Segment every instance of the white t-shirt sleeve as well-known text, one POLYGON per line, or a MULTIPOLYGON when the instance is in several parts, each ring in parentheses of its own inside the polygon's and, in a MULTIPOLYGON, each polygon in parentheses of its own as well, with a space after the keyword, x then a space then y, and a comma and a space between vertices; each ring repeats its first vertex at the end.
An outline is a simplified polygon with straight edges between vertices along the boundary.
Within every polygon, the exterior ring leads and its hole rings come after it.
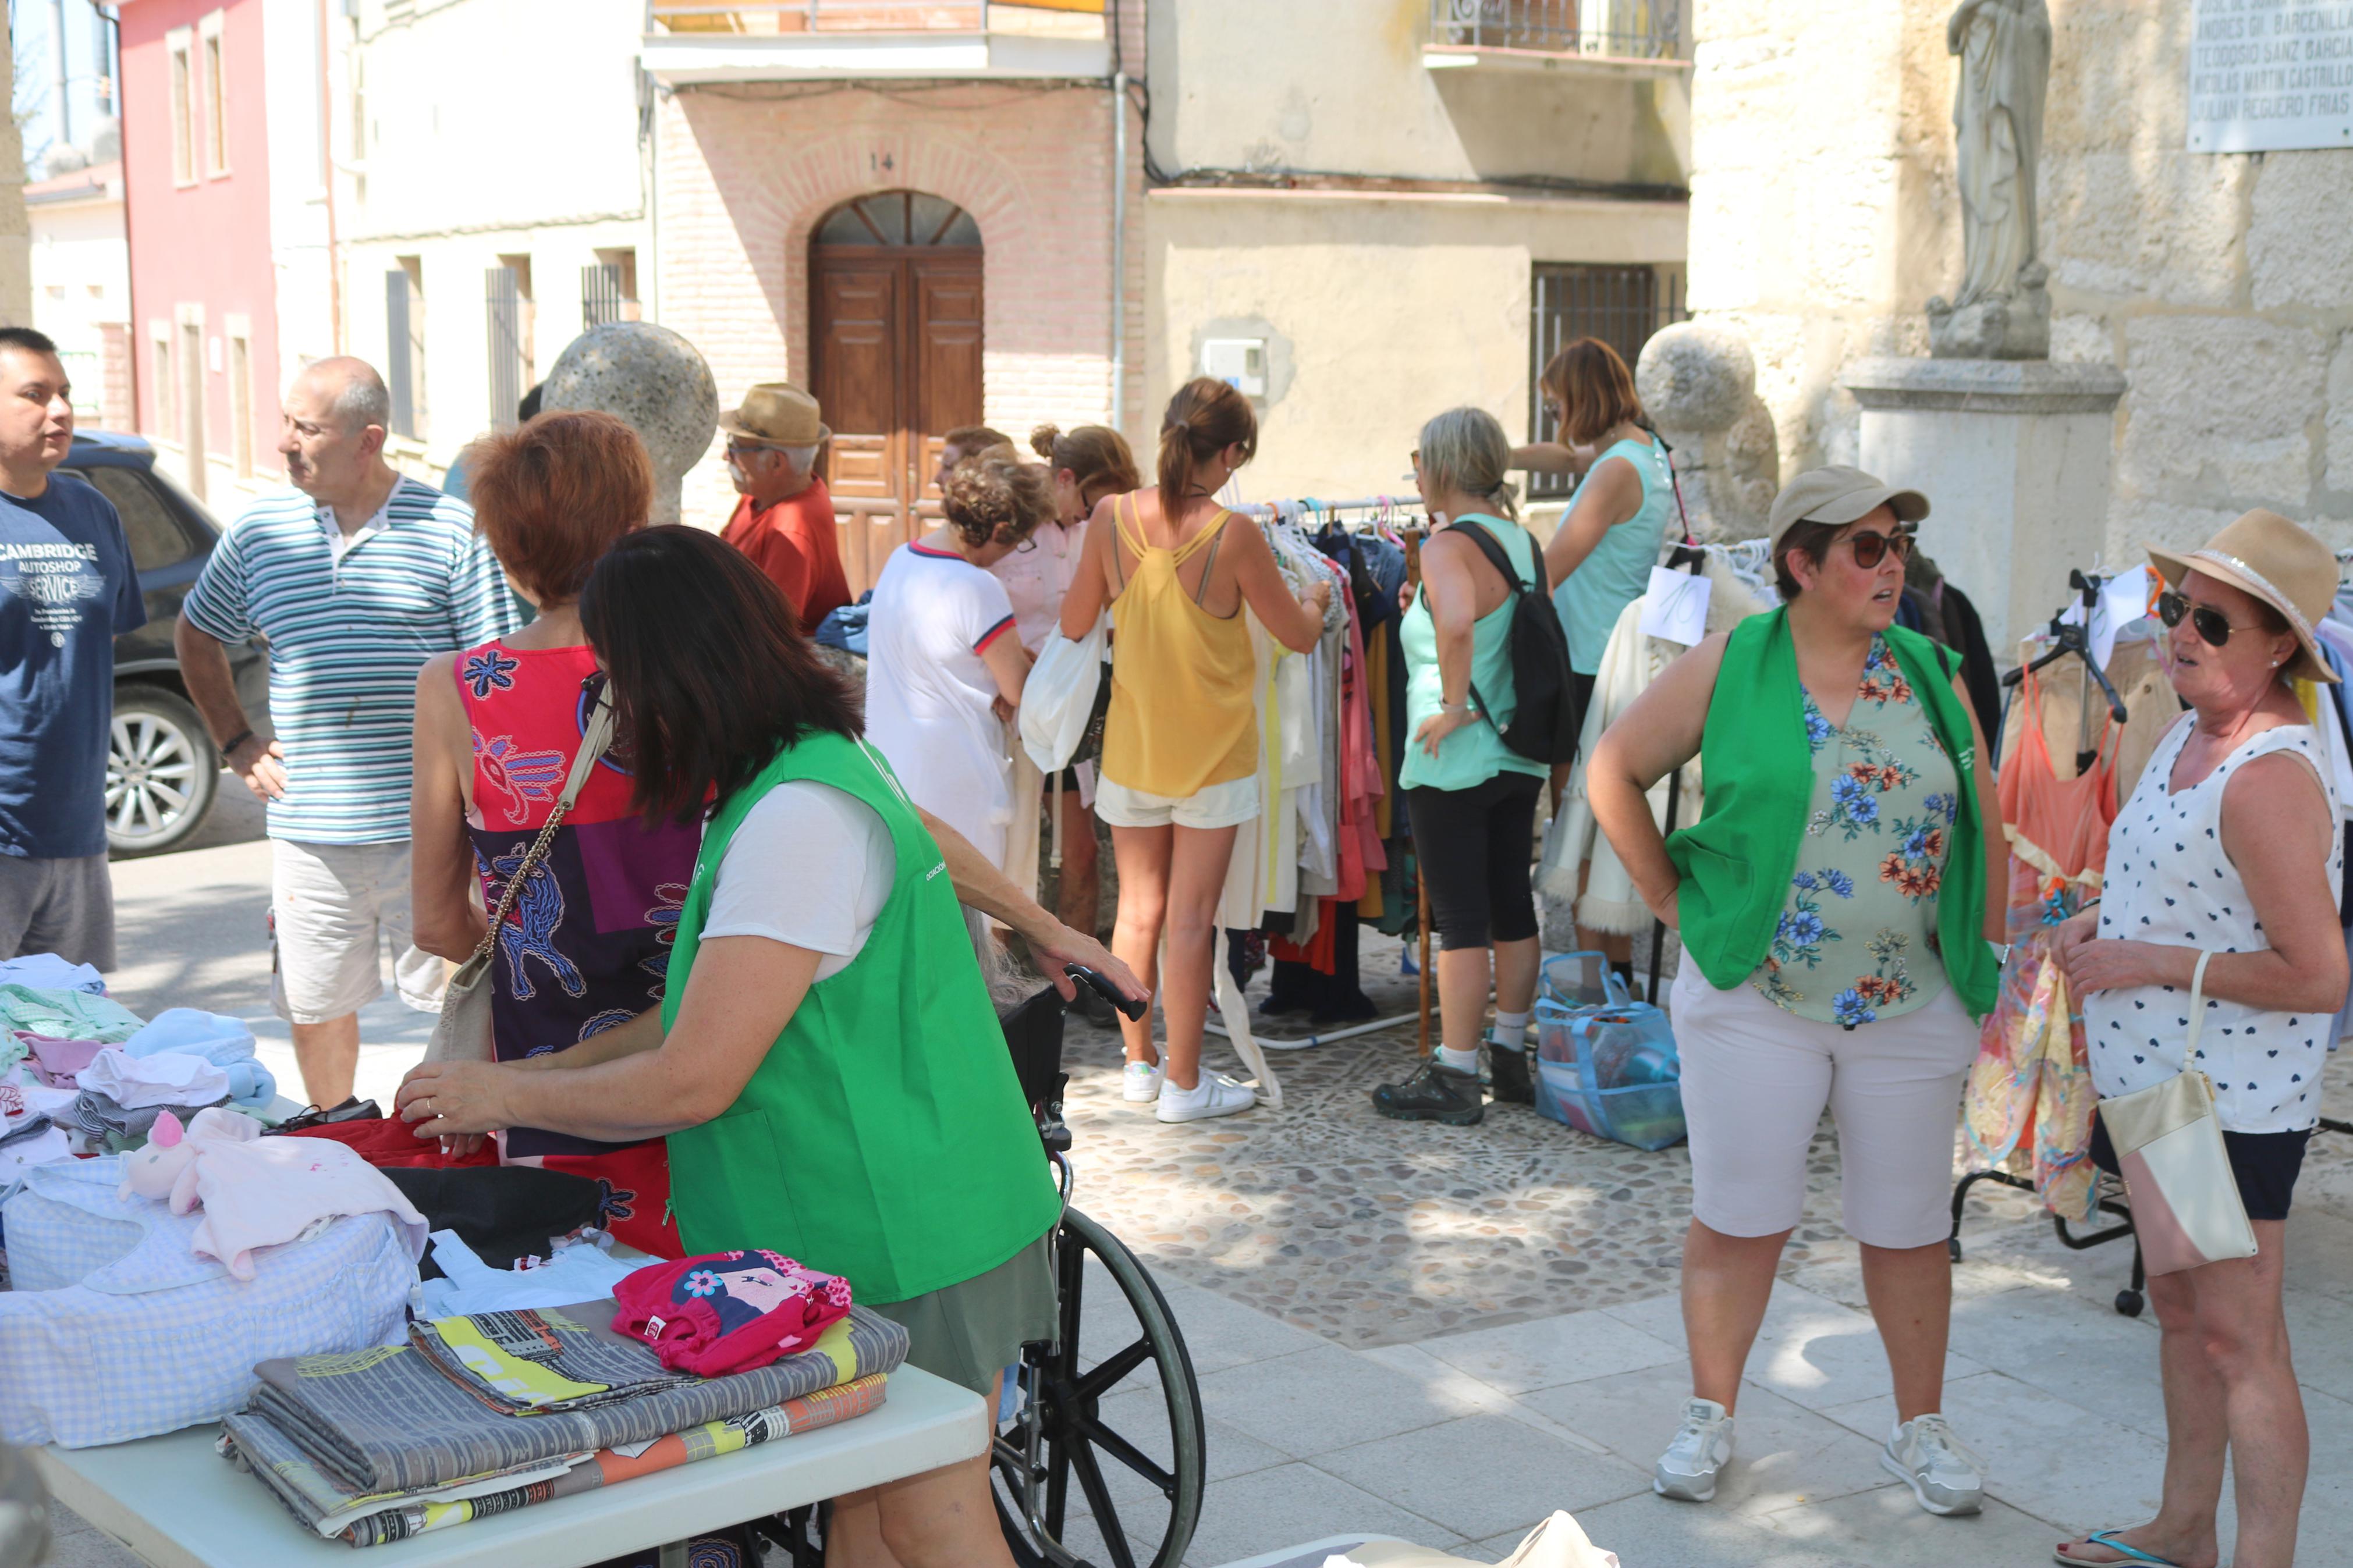
POLYGON ((960 639, 976 654, 984 653, 1000 637, 1016 632, 1016 615, 1005 584, 992 574, 976 570, 964 584, 965 591, 957 597, 956 609, 965 619, 960 639))
POLYGON ((824 954, 814 978, 821 982, 842 970, 861 951, 887 899, 895 877, 895 850, 887 826, 872 809, 847 792, 813 781, 794 781, 775 787, 747 813, 722 858, 702 940, 735 935, 763 937, 824 954))

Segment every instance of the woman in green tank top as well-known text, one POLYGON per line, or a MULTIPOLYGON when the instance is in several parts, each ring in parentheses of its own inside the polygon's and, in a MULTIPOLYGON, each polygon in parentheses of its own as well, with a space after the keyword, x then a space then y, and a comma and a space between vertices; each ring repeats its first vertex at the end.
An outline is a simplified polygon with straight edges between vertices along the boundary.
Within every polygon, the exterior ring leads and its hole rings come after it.
MULTIPOLYGON (((702 847, 681 909, 661 1004, 558 1054, 512 1064, 438 1063, 417 1068, 400 1089, 400 1112, 423 1138, 528 1125, 610 1141, 669 1138, 674 1215, 689 1254, 765 1247, 849 1279, 856 1300, 909 1328, 912 1364, 990 1396, 1023 1342, 1052 1335, 1058 1298, 1045 1247, 1060 1205, 972 945, 960 899, 1022 932, 1052 975, 1071 962, 1099 970, 1134 996, 1145 991, 1101 945, 1054 921, 954 832, 913 806, 860 729, 848 689, 816 658, 782 595, 736 551, 701 530, 662 528, 636 533, 602 558, 580 598, 583 623, 608 676, 638 805, 649 818, 706 813, 702 847)), ((1011 1565, 989 1501, 985 1454, 956 1465, 835 1501, 833 1562, 879 1562, 886 1533, 904 1562, 1011 1565)), ((556 910, 553 920, 596 921, 596 910, 556 910)))
MULTIPOLYGON (((1648 418, 1624 360, 1602 340, 1581 337, 1560 349, 1542 372, 1539 384, 1553 412, 1559 440, 1515 448, 1513 466, 1543 472, 1577 474, 1579 481, 1568 509, 1544 550, 1546 573, 1569 645, 1573 686, 1580 724, 1609 640, 1625 606, 1643 595, 1677 509, 1663 447, 1648 428, 1648 418)), ((1605 952, 1618 965, 1630 965, 1631 937, 1578 926, 1578 946, 1605 952)), ((1562 763, 1551 770, 1552 797, 1557 812, 1574 763, 1562 763)))

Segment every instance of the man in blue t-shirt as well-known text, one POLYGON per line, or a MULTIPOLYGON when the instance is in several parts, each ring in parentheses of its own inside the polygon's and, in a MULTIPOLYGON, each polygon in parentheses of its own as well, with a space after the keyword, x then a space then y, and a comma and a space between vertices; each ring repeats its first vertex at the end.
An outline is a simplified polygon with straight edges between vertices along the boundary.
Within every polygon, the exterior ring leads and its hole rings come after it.
POLYGON ((113 902, 108 863, 104 801, 113 691, 113 637, 144 625, 146 615, 121 520, 111 503, 79 476, 53 472, 70 448, 73 423, 70 385, 52 340, 30 328, 0 327, 0 958, 43 952, 108 971, 116 966, 113 902))

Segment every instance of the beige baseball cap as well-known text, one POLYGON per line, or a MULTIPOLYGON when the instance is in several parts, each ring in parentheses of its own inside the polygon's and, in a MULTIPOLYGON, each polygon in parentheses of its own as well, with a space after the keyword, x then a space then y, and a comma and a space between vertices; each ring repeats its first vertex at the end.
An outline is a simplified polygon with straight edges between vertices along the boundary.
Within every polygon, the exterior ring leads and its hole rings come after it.
POLYGON ((1841 526, 1859 521, 1883 504, 1891 507, 1899 521, 1915 524, 1929 514, 1929 502, 1919 491, 1888 485, 1873 475, 1852 467, 1832 466, 1808 470, 1791 480, 1777 496, 1769 513, 1769 550, 1777 552, 1786 532, 1797 522, 1808 521, 1841 526))

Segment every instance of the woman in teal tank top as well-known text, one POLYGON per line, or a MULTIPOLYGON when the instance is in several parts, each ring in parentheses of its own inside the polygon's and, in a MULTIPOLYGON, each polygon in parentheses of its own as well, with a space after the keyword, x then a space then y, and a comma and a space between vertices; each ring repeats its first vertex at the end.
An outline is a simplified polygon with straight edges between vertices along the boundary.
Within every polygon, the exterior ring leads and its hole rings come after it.
MULTIPOLYGON (((1106 973, 1131 996, 1145 994, 1117 959, 1025 898, 967 842, 913 806, 860 728, 847 689, 818 660, 782 594, 737 551, 698 529, 657 529, 632 534, 601 559, 580 598, 582 621, 607 674, 634 777, 634 802, 649 820, 705 815, 701 849, 680 916, 660 1005, 553 1055, 506 1064, 448 1061, 418 1067, 400 1089, 399 1110, 422 1138, 530 1126, 608 1141, 668 1137, 674 1215, 689 1254, 768 1248, 849 1280, 855 1300, 908 1328, 911 1364, 995 1399, 999 1372, 1028 1341, 1052 1336, 1058 1312, 1048 1242, 1061 1208, 969 937, 959 900, 1023 932, 1051 975, 1071 962, 1106 973)), ((903 1559, 1010 1567, 981 1455, 911 1479, 834 1500, 835 1561, 876 1562, 887 1531, 903 1559)), ((553 914, 594 921, 593 908, 553 914)))
POLYGON ((1428 540, 1420 553, 1422 582, 1399 627, 1407 668, 1407 743, 1400 771, 1416 852, 1440 949, 1436 963, 1443 1044, 1410 1079, 1373 1091, 1376 1110, 1394 1119, 1473 1125, 1484 1115, 1478 1053, 1491 978, 1498 1007, 1491 1061, 1497 1097, 1533 1102, 1523 1048, 1540 955, 1530 871, 1534 816, 1546 766, 1509 749, 1501 737, 1516 707, 1509 640, 1517 599, 1513 585, 1470 530, 1481 531, 1500 551, 1521 584, 1536 583, 1537 553, 1533 537, 1512 521, 1506 470, 1510 447, 1498 421, 1482 410, 1464 406, 1425 424, 1413 462, 1424 508, 1454 524, 1428 540))

